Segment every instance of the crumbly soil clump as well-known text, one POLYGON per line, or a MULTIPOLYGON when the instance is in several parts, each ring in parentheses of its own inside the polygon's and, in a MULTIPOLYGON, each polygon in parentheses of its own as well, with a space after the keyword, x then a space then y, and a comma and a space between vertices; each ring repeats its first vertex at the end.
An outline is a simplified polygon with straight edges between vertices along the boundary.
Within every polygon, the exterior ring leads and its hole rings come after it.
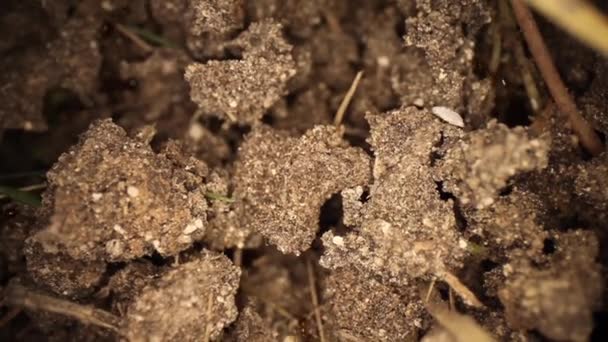
MULTIPOLYGON (((0 262, 0 340, 23 341, 431 341, 537 341, 600 341, 608 317, 606 289, 608 258, 608 155, 589 155, 570 126, 570 119, 556 107, 506 1, 472 0, 82 0, 31 1, 5 0, 0 3, 0 262)), ((601 138, 608 133, 607 59, 538 15, 536 19, 559 72, 580 111, 601 138)))
POLYGON ((181 156, 178 147, 171 144, 161 154, 156 154, 147 144, 148 137, 141 135, 130 139, 123 130, 108 120, 96 122, 81 139, 80 143, 60 158, 48 175, 49 187, 45 195, 45 204, 53 210, 49 226, 43 229, 33 237, 48 252, 64 252, 76 259, 89 260, 125 261, 140 257, 155 251, 163 255, 173 255, 189 247, 192 242, 203 237, 207 222, 204 180, 207 170, 204 163, 195 159, 181 156))

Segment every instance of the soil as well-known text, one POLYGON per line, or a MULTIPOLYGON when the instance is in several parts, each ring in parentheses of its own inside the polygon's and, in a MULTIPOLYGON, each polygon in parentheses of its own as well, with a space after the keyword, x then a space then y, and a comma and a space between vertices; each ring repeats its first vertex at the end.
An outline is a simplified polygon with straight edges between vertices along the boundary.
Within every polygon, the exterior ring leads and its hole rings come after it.
MULTIPOLYGON (((570 128, 567 117, 555 109, 506 3, 484 0, 261 0, 108 0, 6 1, 0 7, 0 340, 21 341, 466 341, 595 341, 605 335, 608 313, 605 281, 608 275, 608 155, 588 155, 570 128)), ((543 18, 536 18, 562 77, 580 110, 602 139, 608 134, 608 61, 543 18)))

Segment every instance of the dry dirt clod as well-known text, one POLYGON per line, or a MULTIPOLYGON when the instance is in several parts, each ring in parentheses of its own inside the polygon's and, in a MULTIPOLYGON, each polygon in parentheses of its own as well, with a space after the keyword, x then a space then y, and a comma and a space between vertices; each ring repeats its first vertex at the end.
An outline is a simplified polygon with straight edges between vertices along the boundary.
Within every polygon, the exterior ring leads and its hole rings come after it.
POLYGON ((423 328, 424 307, 422 302, 417 296, 417 292, 414 287, 392 287, 355 270, 339 269, 332 272, 325 281, 325 289, 323 295, 327 302, 325 309, 327 319, 328 331, 334 335, 332 340, 345 341, 416 341, 419 329, 423 328))
POLYGON ((310 246, 319 227, 318 222, 322 205, 334 194, 346 188, 367 184, 371 176, 369 159, 361 149, 348 147, 334 126, 317 126, 298 139, 273 131, 267 127, 260 127, 249 134, 240 150, 240 158, 236 165, 234 194, 236 202, 243 206, 243 215, 247 216, 246 229, 261 234, 282 252, 299 254, 310 246))
POLYGON ((150 254, 155 250, 162 255, 172 255, 187 248, 204 235, 207 222, 204 179, 207 167, 200 161, 180 155, 181 151, 174 143, 168 144, 163 154, 155 154, 146 142, 127 137, 124 131, 109 120, 94 123, 82 137, 80 143, 63 155, 48 174, 49 187, 45 195, 45 205, 52 213, 49 226, 33 236, 33 240, 41 243, 45 252, 63 251, 75 259, 90 260, 124 261, 150 254))
POLYGON ((466 206, 463 212, 468 224, 467 230, 471 233, 483 238, 483 242, 490 249, 493 256, 499 255, 500 250, 505 251, 515 248, 528 248, 532 254, 542 254, 543 243, 548 234, 544 230, 541 221, 545 214, 544 204, 538 196, 533 193, 515 187, 508 195, 499 197, 492 205, 484 209, 478 210, 466 206))
POLYGON ((191 341, 202 341, 206 335, 212 340, 217 340, 221 333, 223 328, 237 319, 237 309, 235 303, 235 298, 241 272, 223 255, 204 251, 200 258, 181 265, 169 271, 160 278, 144 288, 139 296, 129 308, 125 328, 127 336, 130 341, 166 341, 170 340, 191 341), (211 303, 210 309, 207 303, 211 303))
POLYGON ((321 259, 321 265, 329 268, 352 267, 380 276, 387 281, 399 284, 407 284, 418 277, 433 278, 461 267, 463 259, 467 252, 461 245, 462 236, 457 229, 452 200, 443 201, 436 189, 431 170, 432 152, 436 149, 435 145, 460 134, 458 129, 442 122, 429 112, 410 107, 378 115, 369 115, 371 130, 370 142, 375 155, 374 170, 374 182, 370 189, 369 198, 364 205, 351 205, 352 199, 347 199, 347 218, 355 217, 361 224, 342 236, 330 231, 322 236, 325 252, 321 259), (360 213, 351 212, 356 207, 360 207, 360 213))
POLYGON ((38 285, 55 293, 63 297, 74 298, 82 298, 91 295, 97 285, 101 280, 106 270, 106 263, 102 261, 86 261, 76 260, 65 253, 60 251, 54 252, 48 252, 38 243, 33 240, 28 240, 24 249, 25 256, 27 261, 27 269, 30 276, 38 285))
POLYGON ((587 341, 593 327, 593 310, 597 308, 602 293, 603 283, 600 271, 600 265, 595 262, 598 251, 598 242, 593 233, 581 231, 574 231, 555 236, 556 250, 550 257, 549 263, 537 268, 525 258, 516 259, 502 268, 507 280, 498 295, 505 308, 505 314, 511 326, 520 329, 536 329, 549 338, 557 340, 587 341))
POLYGON ((192 100, 197 104, 205 114, 224 115, 230 120, 246 124, 253 124, 259 121, 267 110, 271 108, 282 96, 286 94, 288 80, 296 74, 295 64, 291 54, 291 46, 286 43, 282 37, 281 26, 272 21, 263 21, 252 25, 234 41, 234 45, 243 48, 243 60, 210 61, 204 64, 192 64, 186 69, 185 78, 190 83, 192 100))
POLYGON ((473 206, 478 209, 486 208, 494 203, 500 190, 506 186, 509 179, 519 173, 542 169, 547 166, 550 144, 546 136, 535 138, 523 127, 509 128, 492 120, 485 129, 471 132, 461 141, 448 150, 447 154, 439 163, 436 177, 444 182, 444 188, 458 197, 462 204, 473 206))
MULTIPOLYGON (((485 1, 471 0, 454 1, 448 0, 435 1, 427 0, 416 0, 417 15, 406 18, 407 33, 404 38, 406 46, 415 47, 422 50, 425 55, 426 68, 427 76, 423 76, 426 80, 427 87, 418 88, 421 92, 413 96, 432 106, 445 106, 459 112, 465 110, 465 103, 464 99, 481 95, 486 97, 488 88, 475 90, 472 86, 477 79, 472 72, 475 42, 475 36, 482 26, 490 21, 490 10, 485 1)), ((405 93, 406 98, 413 95, 405 93)))

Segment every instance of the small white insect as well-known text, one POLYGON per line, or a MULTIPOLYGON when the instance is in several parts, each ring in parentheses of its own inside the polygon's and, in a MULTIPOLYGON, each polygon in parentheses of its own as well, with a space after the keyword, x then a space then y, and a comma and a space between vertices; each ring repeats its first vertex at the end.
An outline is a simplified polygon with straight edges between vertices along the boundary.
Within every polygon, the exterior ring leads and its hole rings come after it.
POLYGON ((464 122, 461 116, 456 112, 451 109, 446 107, 436 106, 431 109, 432 113, 436 116, 450 124, 459 127, 464 128, 464 122))

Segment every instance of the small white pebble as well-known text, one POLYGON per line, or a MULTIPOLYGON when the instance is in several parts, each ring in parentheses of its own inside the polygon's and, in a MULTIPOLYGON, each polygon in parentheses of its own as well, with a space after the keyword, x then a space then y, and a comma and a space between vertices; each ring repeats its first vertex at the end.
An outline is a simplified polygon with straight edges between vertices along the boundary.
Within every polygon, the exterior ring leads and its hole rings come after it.
POLYGON ((232 101, 228 101, 230 102, 228 103, 231 108, 236 108, 238 104, 236 100, 230 100, 232 101))
POLYGON ((204 136, 204 132, 203 127, 202 125, 196 122, 192 124, 191 124, 188 131, 189 137, 193 139, 194 141, 198 141, 204 136))
POLYGON ((416 107, 420 107, 418 108, 424 107, 425 101, 424 103, 424 99, 420 98, 418 98, 414 100, 413 103, 416 107))
POLYGON ((203 221, 199 218, 195 220, 194 223, 195 226, 200 229, 203 228, 203 221))
POLYGON ((381 56, 377 58, 377 62, 380 67, 385 68, 389 66, 390 64, 390 59, 386 56, 381 56))
POLYGON ((431 110, 433 114, 443 120, 452 125, 459 127, 464 127, 464 122, 461 116, 456 112, 446 107, 437 106, 432 108, 431 110))
POLYGON ((96 202, 100 200, 103 196, 103 194, 101 193, 94 193, 93 192, 92 197, 93 202, 96 202))
POLYGON ((128 186, 127 189, 127 194, 131 197, 137 197, 139 195, 139 191, 136 187, 132 186, 128 186))
POLYGON ((344 246, 344 239, 342 237, 338 236, 334 236, 332 239, 332 242, 336 245, 342 247, 344 246))
POLYGON ((461 238, 460 240, 459 238, 459 247, 462 249, 466 249, 468 245, 468 244, 465 240, 461 238))

